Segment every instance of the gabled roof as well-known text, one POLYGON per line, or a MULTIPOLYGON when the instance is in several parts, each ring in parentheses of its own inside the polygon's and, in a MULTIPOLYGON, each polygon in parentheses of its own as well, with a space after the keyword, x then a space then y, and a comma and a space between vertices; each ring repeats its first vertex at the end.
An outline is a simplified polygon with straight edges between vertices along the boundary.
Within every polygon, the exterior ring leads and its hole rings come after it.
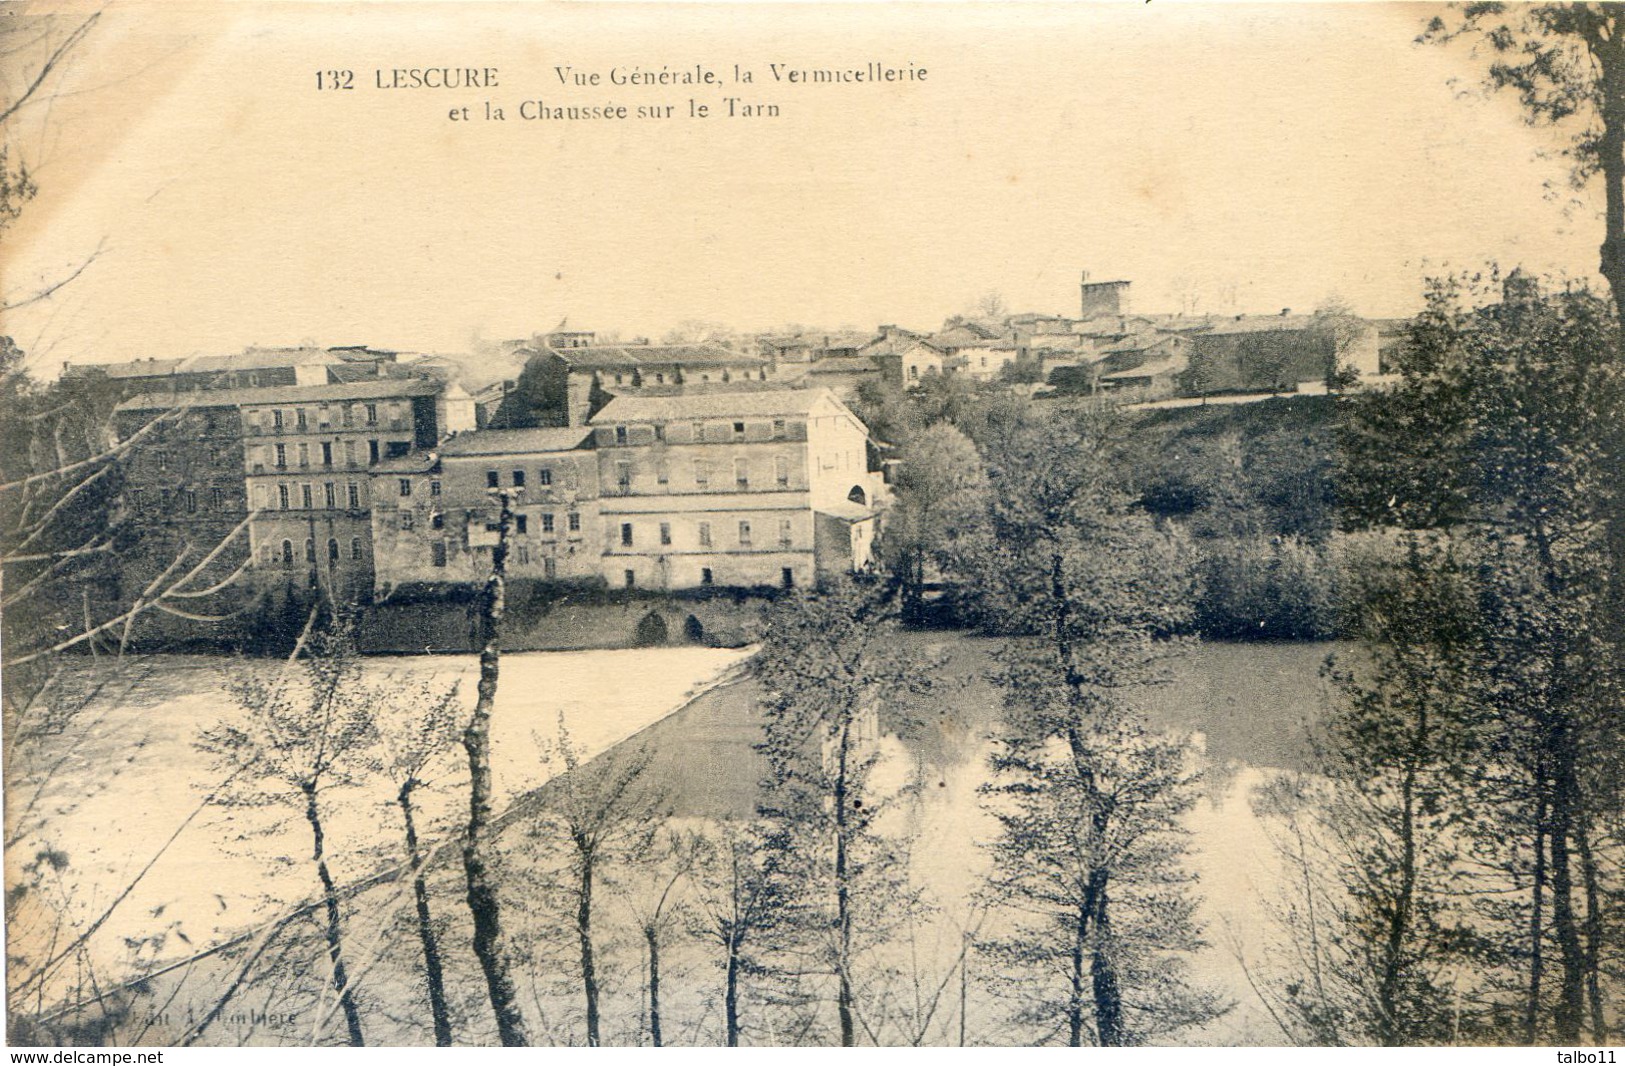
POLYGON ((597 345, 574 348, 543 348, 543 352, 556 356, 575 369, 586 371, 599 369, 622 370, 673 365, 694 366, 742 366, 759 367, 767 362, 761 356, 736 352, 713 345, 698 344, 694 345, 597 345))
POLYGON ((450 458, 454 457, 546 453, 568 451, 580 448, 588 438, 589 432, 584 426, 573 427, 467 431, 442 442, 439 449, 441 456, 450 458))
POLYGON ((845 409, 827 388, 760 391, 720 392, 666 396, 621 396, 614 399, 588 421, 590 425, 636 422, 666 422, 708 418, 779 416, 805 416, 821 403, 828 402, 845 409))
POLYGON ((419 378, 371 378, 362 381, 322 385, 265 387, 259 388, 194 390, 163 393, 145 393, 132 397, 119 405, 118 410, 164 410, 174 408, 244 406, 275 404, 311 403, 432 396, 439 394, 443 386, 440 382, 419 378))
POLYGON ((1101 380, 1148 378, 1181 371, 1188 365, 1188 361, 1179 355, 1166 358, 1147 363, 1141 366, 1102 375, 1101 380))

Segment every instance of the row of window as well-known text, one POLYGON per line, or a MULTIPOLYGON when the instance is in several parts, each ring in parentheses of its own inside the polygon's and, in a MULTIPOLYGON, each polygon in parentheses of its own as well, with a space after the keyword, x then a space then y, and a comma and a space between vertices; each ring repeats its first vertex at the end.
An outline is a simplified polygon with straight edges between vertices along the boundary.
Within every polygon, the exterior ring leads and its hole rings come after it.
MULTIPOLYGON (((740 456, 733 461, 732 478, 732 491, 747 491, 752 485, 752 465, 749 459, 740 456)), ((703 491, 712 488, 717 464, 704 460, 695 460, 692 466, 693 483, 696 488, 703 491)), ((616 466, 616 490, 622 494, 630 494, 634 481, 634 464, 629 461, 617 461, 616 466)), ((774 458, 772 465, 772 485, 780 489, 790 487, 790 463, 787 457, 779 456, 774 458)), ((669 485, 671 477, 669 464, 663 462, 656 465, 656 482, 660 485, 669 485)))
MULTIPOLYGON (((709 423, 697 420, 689 423, 689 443, 705 443, 707 438, 706 431, 709 423)), ((626 425, 616 425, 613 430, 616 445, 627 445, 630 441, 630 427, 626 425)), ((733 421, 731 425, 730 440, 743 441, 747 435, 747 424, 742 421, 733 421)), ((772 421, 772 438, 780 440, 787 438, 788 425, 785 420, 777 419, 772 421)), ((651 426, 654 440, 658 442, 667 441, 666 425, 657 423, 651 426)))
MULTIPOLYGON (((696 546, 704 548, 713 547, 712 523, 708 521, 699 521, 696 527, 696 546)), ((753 526, 751 520, 740 520, 737 524, 737 544, 741 547, 753 547, 753 526)), ((778 547, 789 548, 793 542, 793 522, 789 519, 781 519, 778 524, 778 547)), ((628 548, 637 547, 635 523, 627 522, 620 525, 620 546, 628 548)), ((671 522, 659 522, 658 527, 658 542, 660 546, 673 546, 671 522)))
MULTIPOLYGON (((524 468, 511 470, 510 485, 515 488, 523 488, 527 486, 527 472, 524 468)), ((553 483, 553 473, 550 467, 542 467, 537 472, 537 486, 542 487, 550 487, 553 483)), ((487 488, 500 488, 502 482, 501 471, 493 469, 486 471, 487 488)), ((404 490, 403 495, 410 494, 404 490)))
MULTIPOLYGON (((250 433, 258 433, 265 429, 275 433, 288 431, 305 432, 312 429, 325 430, 333 427, 333 412, 329 405, 322 405, 313 412, 306 408, 274 409, 268 412, 268 419, 262 419, 262 411, 252 410, 245 413, 250 433)), ((353 428, 359 425, 375 426, 380 424, 380 405, 376 403, 346 404, 338 406, 338 425, 342 428, 353 428)), ((401 403, 389 403, 384 413, 385 419, 393 429, 406 428, 406 411, 401 403)))
MULTIPOLYGON (((190 489, 173 490, 166 488, 158 490, 158 505, 160 510, 167 511, 176 506, 186 513, 197 513, 199 508, 197 491, 190 489)), ((211 510, 219 511, 226 509, 226 492, 221 486, 209 489, 208 505, 211 510)), ((145 503, 145 490, 141 488, 132 488, 127 491, 127 498, 132 508, 136 510, 142 509, 145 503)))
MULTIPOLYGON (((790 567, 781 568, 780 584, 782 588, 791 589, 795 587, 794 569, 790 567)), ((707 587, 715 585, 715 579, 713 569, 705 566, 701 571, 701 585, 707 587)), ((636 586, 636 571, 626 568, 623 572, 623 583, 625 588, 632 588, 636 586)), ((553 576, 550 568, 548 576, 553 576)))
MULTIPOLYGON (((629 374, 625 372, 618 372, 613 375, 615 385, 640 387, 648 383, 648 378, 639 371, 635 371, 629 374)), ((670 380, 672 384, 683 384, 688 380, 679 367, 673 371, 670 380)), ((655 370, 652 374, 654 385, 666 384, 668 380, 667 373, 655 370)), ((719 381, 726 383, 733 381, 733 375, 728 369, 722 369, 719 375, 719 381)), ((699 380, 703 383, 712 382, 712 374, 708 372, 699 372, 699 380)), ((767 372, 764 367, 757 371, 757 380, 767 381, 767 372)), ((743 380, 750 380, 750 373, 747 369, 743 374, 743 380)))
MULTIPOLYGON (((261 561, 266 567, 279 564, 285 567, 292 567, 296 561, 294 541, 283 539, 279 548, 271 544, 262 545, 261 561)), ((326 547, 327 561, 331 564, 337 564, 341 558, 341 546, 337 539, 329 538, 326 547)), ((349 552, 351 561, 362 561, 365 556, 361 537, 351 537, 349 552)), ((306 538, 303 549, 303 558, 308 565, 317 562, 316 541, 306 538)))
MULTIPOLYGON (((251 455, 256 473, 268 468, 287 469, 292 464, 300 468, 310 468, 313 464, 332 469, 341 454, 344 467, 356 468, 359 464, 359 441, 347 440, 342 443, 342 449, 335 442, 301 443, 293 447, 280 443, 266 447, 252 450, 251 455)), ((403 457, 410 453, 411 443, 406 441, 383 442, 373 439, 367 441, 367 463, 375 464, 381 460, 403 457)))
MULTIPOLYGON (((539 513, 541 535, 550 535, 556 533, 556 516, 553 512, 539 513)), ((570 534, 579 534, 581 530, 581 517, 579 512, 569 512, 566 516, 566 528, 570 534)), ((415 529, 416 519, 413 511, 401 511, 398 516, 399 528, 403 530, 415 529)), ((515 517, 515 534, 523 536, 529 534, 529 515, 518 513, 515 517)), ((444 513, 436 511, 430 514, 430 528, 437 530, 444 529, 444 513)))
POLYGON ((344 507, 350 510, 361 510, 360 489, 359 482, 350 482, 341 486, 332 481, 320 484, 306 483, 295 484, 285 483, 276 485, 274 493, 271 485, 258 485, 257 506, 263 510, 271 509, 286 510, 296 508, 308 510, 317 508, 336 509, 344 507))
MULTIPOLYGON (((443 540, 431 543, 431 564, 439 569, 448 565, 448 543, 443 540)), ((514 560, 517 564, 527 566, 531 564, 532 559, 529 546, 521 544, 514 547, 514 560)), ((557 558, 551 555, 543 555, 542 561, 545 578, 552 579, 557 577, 557 558)))

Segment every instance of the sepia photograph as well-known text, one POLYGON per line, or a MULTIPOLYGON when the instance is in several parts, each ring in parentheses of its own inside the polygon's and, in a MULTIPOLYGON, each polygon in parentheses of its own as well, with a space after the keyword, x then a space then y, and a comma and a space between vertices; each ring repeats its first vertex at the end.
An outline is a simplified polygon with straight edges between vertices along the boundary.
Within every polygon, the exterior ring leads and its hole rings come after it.
POLYGON ((1625 14, 1615 3, 769 3, 15 0, 0 3, 0 727, 3 746, 5 1044, 14 1048, 125 1049, 161 1064, 160 1049, 298 1047, 1537 1047, 1604 1064, 1625 1033, 1625 14))

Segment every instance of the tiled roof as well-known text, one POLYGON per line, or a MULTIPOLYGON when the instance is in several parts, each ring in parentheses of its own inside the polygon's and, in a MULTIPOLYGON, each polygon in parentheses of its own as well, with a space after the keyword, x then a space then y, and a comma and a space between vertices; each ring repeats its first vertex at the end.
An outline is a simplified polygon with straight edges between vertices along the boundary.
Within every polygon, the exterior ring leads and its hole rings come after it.
POLYGON ((647 366, 663 366, 677 364, 688 366, 759 366, 767 362, 760 356, 730 351, 713 345, 595 345, 581 348, 546 348, 546 352, 557 356, 575 368, 583 370, 604 369, 630 369, 647 366))
POLYGON ((663 397, 618 396, 588 422, 593 425, 634 422, 661 422, 700 418, 718 418, 740 416, 775 416, 806 415, 818 404, 826 400, 838 403, 828 389, 786 389, 769 391, 721 392, 663 397))
POLYGON ((1315 321, 1311 315, 1249 315, 1214 320, 1208 335, 1227 335, 1272 332, 1296 332, 1308 329, 1315 321))
POLYGON ((584 426, 573 427, 467 431, 442 442, 439 448, 440 454, 445 457, 519 454, 567 451, 579 448, 588 437, 589 432, 584 426))
POLYGON ((370 465, 369 472, 376 474, 428 473, 435 471, 439 466, 439 454, 433 451, 415 451, 403 456, 383 459, 370 465))
POLYGON ((1175 356, 1147 363, 1141 366, 1102 375, 1102 380, 1148 378, 1184 370, 1189 361, 1179 356, 1175 356))
POLYGON ((180 407, 214 407, 398 398, 437 395, 443 387, 441 382, 417 378, 371 378, 362 381, 334 384, 233 389, 196 390, 180 392, 140 394, 120 404, 118 410, 162 410, 180 407))

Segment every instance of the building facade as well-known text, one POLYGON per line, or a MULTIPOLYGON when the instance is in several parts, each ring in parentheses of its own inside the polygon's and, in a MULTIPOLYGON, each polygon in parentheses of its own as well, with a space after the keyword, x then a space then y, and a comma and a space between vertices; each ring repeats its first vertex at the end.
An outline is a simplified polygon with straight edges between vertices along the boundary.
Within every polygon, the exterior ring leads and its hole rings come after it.
POLYGON ((601 575, 600 550, 604 538, 598 508, 598 464, 584 427, 485 431, 464 434, 445 441, 438 450, 385 461, 372 471, 372 539, 375 553, 374 590, 382 598, 409 584, 482 584, 492 572, 492 550, 498 542, 500 505, 496 490, 513 490, 515 522, 506 569, 509 577, 597 583, 601 575))
POLYGON ((868 432, 861 422, 828 389, 616 398, 590 421, 598 461, 604 580, 613 587, 683 589, 715 586, 791 588, 813 584, 819 574, 859 569, 870 563, 883 482, 871 465, 868 432))

